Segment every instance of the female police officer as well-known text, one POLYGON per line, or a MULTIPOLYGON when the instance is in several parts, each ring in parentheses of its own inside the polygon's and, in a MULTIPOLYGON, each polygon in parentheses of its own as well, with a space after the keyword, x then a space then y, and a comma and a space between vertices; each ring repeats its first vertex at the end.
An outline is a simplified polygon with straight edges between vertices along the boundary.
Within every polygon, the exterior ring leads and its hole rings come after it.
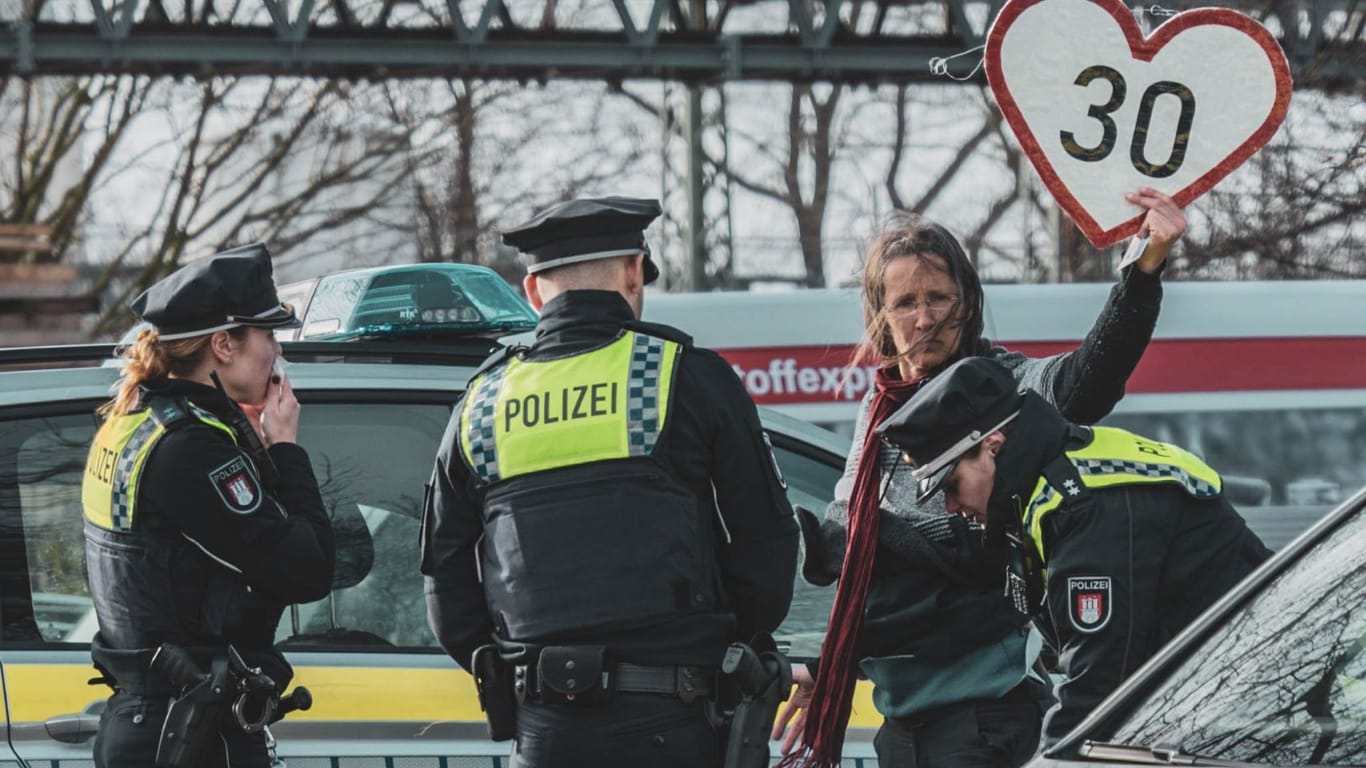
POLYGON ((943 488, 947 511, 986 525, 982 560, 1004 571, 1004 542, 1013 539, 1030 584, 1028 608, 1058 654, 1058 670, 1066 676, 1044 724, 1044 744, 1054 744, 1163 645, 1272 554, 1222 495, 1220 475, 1186 450, 1114 428, 1081 426, 1071 423, 1038 393, 1021 389, 1010 371, 993 360, 969 357, 950 366, 883 422, 878 432, 907 455, 922 503, 943 488))
MULTIPOLYGON (((130 305, 149 325, 123 353, 123 373, 90 452, 82 493, 89 584, 99 626, 91 654, 114 692, 102 717, 94 751, 96 766, 153 766, 171 698, 183 693, 184 684, 153 659, 169 659, 179 647, 204 672, 224 663, 230 646, 272 680, 275 695, 289 682, 293 670, 271 643, 285 604, 319 599, 330 590, 334 561, 333 534, 307 454, 295 442, 300 407, 286 377, 271 375, 281 351, 271 329, 298 324, 292 310, 279 302, 272 280, 270 256, 264 246, 254 244, 191 263, 148 289, 130 305)), ((248 733, 222 710, 175 746, 197 753, 196 766, 267 766, 269 761, 264 732, 248 733)))

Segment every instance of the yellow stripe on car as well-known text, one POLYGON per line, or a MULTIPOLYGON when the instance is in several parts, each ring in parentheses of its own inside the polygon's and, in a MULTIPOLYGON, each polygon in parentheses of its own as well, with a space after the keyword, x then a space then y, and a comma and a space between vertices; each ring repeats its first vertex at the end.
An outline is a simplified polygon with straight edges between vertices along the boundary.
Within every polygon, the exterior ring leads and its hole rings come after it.
MULTIPOLYGON (((298 667, 293 684, 308 687, 314 701, 312 709, 289 714, 290 721, 399 721, 422 722, 453 721, 484 722, 471 676, 461 669, 404 668, 298 667)), ((52 716, 80 712, 93 701, 108 697, 108 688, 86 684, 95 672, 91 667, 53 664, 5 665, 10 690, 11 718, 16 722, 41 722, 52 716)), ((878 728, 882 719, 872 703, 872 685, 867 681, 859 681, 854 696, 850 727, 878 728)))

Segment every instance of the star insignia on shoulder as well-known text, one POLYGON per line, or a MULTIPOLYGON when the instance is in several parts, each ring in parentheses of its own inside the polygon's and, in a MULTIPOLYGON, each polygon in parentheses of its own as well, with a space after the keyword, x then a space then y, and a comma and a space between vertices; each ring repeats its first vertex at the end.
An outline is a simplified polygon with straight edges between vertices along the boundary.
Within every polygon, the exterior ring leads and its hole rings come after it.
POLYGON ((1076 496, 1080 495, 1081 491, 1075 480, 1068 479, 1063 484, 1064 489, 1069 496, 1076 496))

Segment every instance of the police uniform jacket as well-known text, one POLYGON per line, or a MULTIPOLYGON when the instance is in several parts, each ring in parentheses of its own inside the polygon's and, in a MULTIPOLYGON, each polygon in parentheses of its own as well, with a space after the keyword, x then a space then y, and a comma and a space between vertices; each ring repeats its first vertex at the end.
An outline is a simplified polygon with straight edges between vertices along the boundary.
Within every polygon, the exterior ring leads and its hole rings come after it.
POLYGON ((267 450, 279 473, 275 487, 263 487, 255 462, 240 448, 232 423, 232 405, 219 390, 186 380, 164 379, 145 383, 139 410, 106 421, 93 445, 83 485, 88 578, 99 624, 98 649, 141 651, 166 643, 220 649, 233 643, 250 663, 264 663, 281 689, 288 681, 288 668, 271 647, 285 605, 321 599, 330 590, 335 556, 332 530, 306 451, 296 444, 276 443, 267 450))
MULTIPOLYGON (((691 346, 690 339, 676 329, 637 321, 625 300, 613 291, 569 291, 545 304, 532 345, 519 356, 518 365, 592 358, 632 339, 674 350, 660 383, 672 381, 660 407, 665 423, 649 459, 589 462, 496 481, 475 472, 461 447, 461 418, 480 383, 459 402, 438 456, 424 512, 422 571, 426 577, 429 620, 441 646, 467 669, 474 649, 496 638, 507 649, 555 644, 606 645, 618 660, 641 664, 717 664, 729 642, 776 629, 790 608, 797 553, 797 527, 754 406, 730 366, 716 353, 691 346), (592 581, 603 561, 656 546, 667 526, 680 547, 697 548, 704 568, 655 601, 629 609, 651 614, 625 623, 613 602, 637 600, 636 593, 654 590, 671 554, 621 575, 627 584, 606 585, 592 581), (687 500, 666 517, 635 505, 643 483, 687 500), (502 608, 518 599, 518 579, 532 580, 519 592, 552 594, 528 612, 502 608), (695 543, 678 540, 678 530, 691 530, 695 543), (593 625, 598 616, 610 616, 610 623, 593 625)), ((563 462, 588 445, 576 438, 575 413, 591 408, 574 393, 555 390, 537 407, 535 393, 513 393, 517 412, 502 404, 496 417, 515 428, 534 430, 549 414, 528 418, 529 408, 544 407, 567 419, 556 445, 563 462)), ((595 408, 611 409, 611 385, 604 384, 595 408)), ((512 362, 504 360, 476 378, 485 384, 512 362)))
POLYGON ((1071 425, 1035 396, 1029 394, 996 460, 996 479, 990 504, 997 510, 1003 505, 1019 518, 1026 555, 1046 581, 1046 592, 1037 621, 1058 654, 1058 671, 1067 677, 1057 690, 1058 702, 1045 718, 1045 744, 1058 740, 1157 650, 1271 554, 1222 494, 1220 475, 1188 451, 1117 429, 1071 425))

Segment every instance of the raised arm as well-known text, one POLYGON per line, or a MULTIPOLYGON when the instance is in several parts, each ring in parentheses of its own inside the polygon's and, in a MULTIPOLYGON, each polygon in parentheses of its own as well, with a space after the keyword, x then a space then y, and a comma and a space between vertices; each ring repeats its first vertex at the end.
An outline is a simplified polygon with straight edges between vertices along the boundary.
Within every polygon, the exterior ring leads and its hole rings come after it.
POLYGON ((1146 250, 1136 263, 1125 268, 1094 325, 1077 350, 1019 366, 1021 383, 1038 392, 1060 409, 1066 419, 1090 425, 1106 416, 1123 396, 1127 381, 1141 358, 1152 335, 1158 317, 1162 294, 1160 273, 1174 244, 1185 232, 1186 220, 1182 211, 1169 196, 1148 188, 1140 188, 1139 192, 1126 195, 1127 200, 1148 209, 1141 231, 1151 237, 1146 250))

